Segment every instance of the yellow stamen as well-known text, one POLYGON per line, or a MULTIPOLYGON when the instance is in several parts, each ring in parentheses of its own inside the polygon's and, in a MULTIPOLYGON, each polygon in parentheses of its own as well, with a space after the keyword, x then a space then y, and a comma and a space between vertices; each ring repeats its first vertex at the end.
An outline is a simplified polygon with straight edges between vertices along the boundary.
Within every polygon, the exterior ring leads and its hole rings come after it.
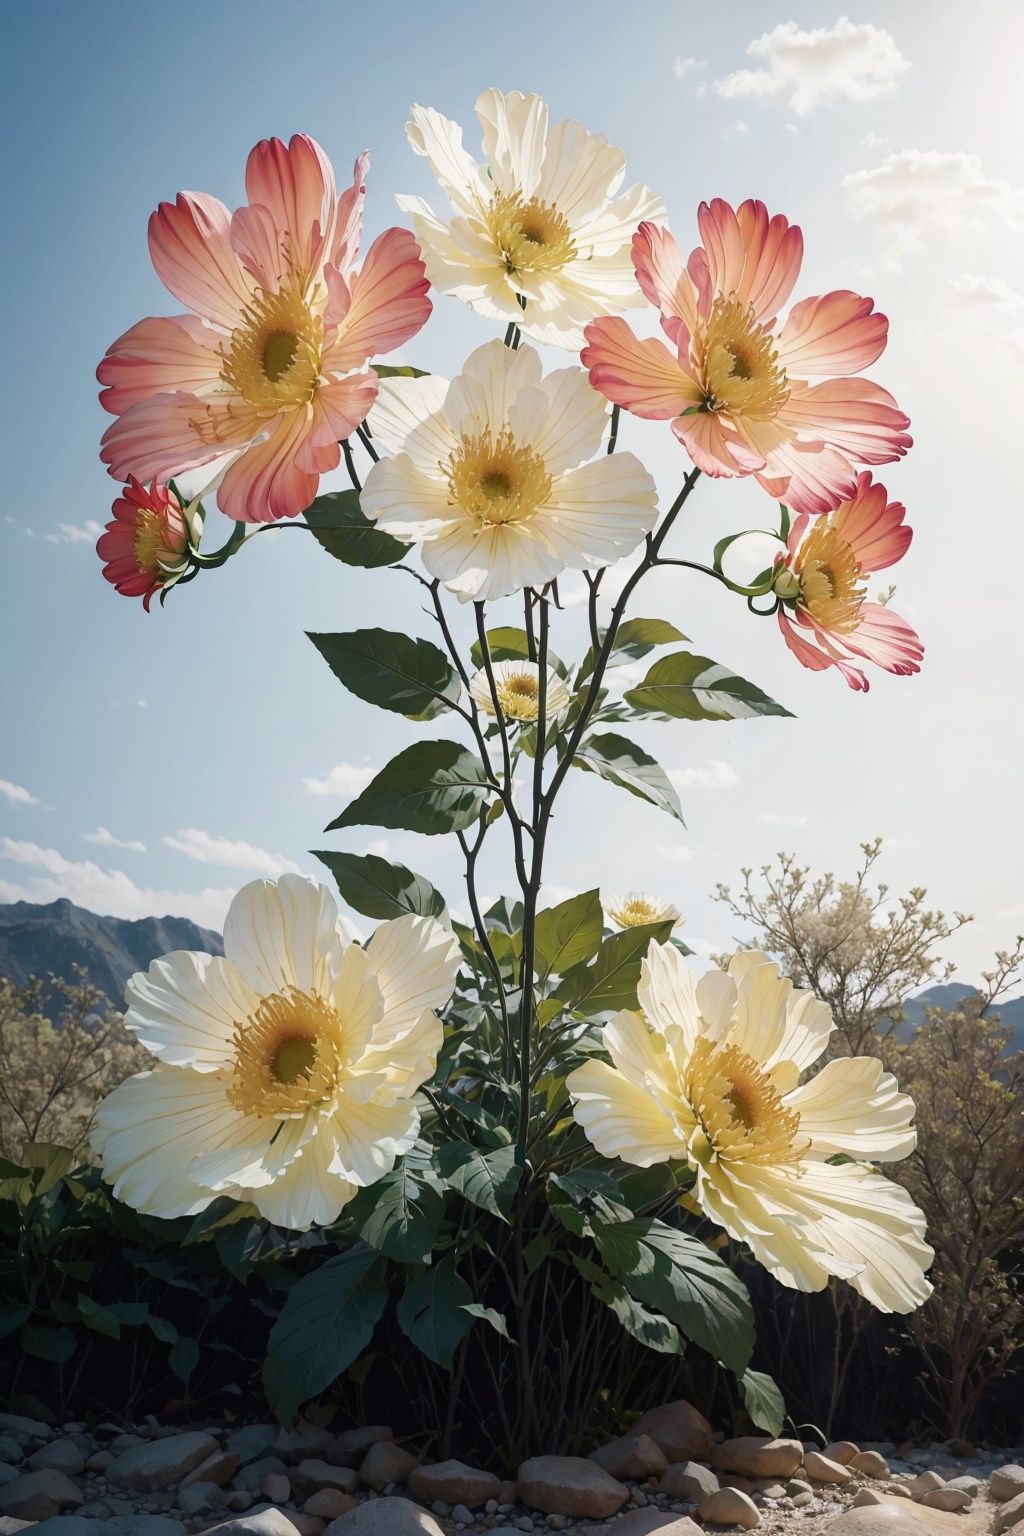
POLYGON ((736 300, 719 296, 714 302, 711 313, 698 332, 697 341, 702 360, 702 380, 705 397, 705 408, 712 411, 721 409, 756 420, 768 420, 775 416, 788 399, 790 393, 785 370, 779 365, 772 337, 755 321, 752 309, 736 300))
POLYGON ((532 275, 557 272, 575 257, 576 251, 568 222, 555 206, 546 204, 535 198, 527 200, 517 195, 500 194, 495 196, 485 214, 488 229, 505 263, 506 272, 510 275, 532 275))
POLYGON ((501 713, 507 718, 530 721, 538 719, 539 709, 539 684, 538 677, 531 673, 514 674, 504 680, 496 679, 496 690, 501 713))
POLYGON ((528 522, 550 495, 551 479, 540 456, 527 446, 517 446, 509 428, 504 428, 495 439, 490 431, 462 438, 459 448, 451 453, 447 463, 440 466, 448 478, 449 502, 477 521, 482 527, 528 522))
POLYGON ((622 928, 648 925, 658 922, 664 914, 663 906, 642 895, 636 895, 626 899, 612 914, 616 923, 622 928))
POLYGON ((828 517, 817 520, 798 553, 793 567, 800 581, 799 603, 824 629, 837 634, 852 632, 857 626, 861 608, 866 595, 866 585, 857 581, 862 571, 848 542, 836 531, 828 517))
POLYGON ((250 405, 261 411, 277 413, 283 407, 305 405, 315 396, 320 383, 320 359, 323 342, 323 321, 319 308, 299 279, 291 279, 276 292, 258 289, 244 311, 243 324, 233 331, 224 356, 221 378, 250 405))
POLYGON ((344 1050, 344 1026, 335 1009, 325 999, 293 990, 263 998, 253 1016, 237 1027, 233 1039, 235 1062, 228 1098, 242 1113, 280 1119, 300 1117, 310 1109, 333 1101, 343 1072, 344 1050))
POLYGON ((689 1147, 691 1158, 702 1166, 719 1159, 740 1160, 763 1165, 775 1165, 795 1160, 805 1148, 797 1141, 800 1113, 785 1107, 768 1073, 744 1052, 731 1045, 722 1046, 700 1036, 687 1065, 682 1090, 698 1122, 689 1147))
POLYGON ((135 531, 133 545, 135 558, 140 571, 147 574, 155 574, 161 570, 174 569, 182 563, 180 559, 188 539, 183 534, 177 548, 169 539, 169 530, 165 521, 158 512, 145 508, 139 508, 136 514, 135 531))

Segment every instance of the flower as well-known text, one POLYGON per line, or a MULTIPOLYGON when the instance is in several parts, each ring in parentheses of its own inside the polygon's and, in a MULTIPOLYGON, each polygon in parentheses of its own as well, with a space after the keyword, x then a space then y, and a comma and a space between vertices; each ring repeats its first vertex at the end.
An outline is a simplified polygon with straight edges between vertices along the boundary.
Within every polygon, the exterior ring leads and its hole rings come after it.
POLYGON ((431 310, 419 249, 410 231, 388 228, 372 245, 356 271, 367 156, 357 159, 352 186, 337 197, 332 165, 315 140, 298 134, 286 145, 276 138, 259 142, 250 154, 246 171, 248 205, 231 214, 220 201, 204 194, 180 193, 175 204, 162 203, 149 221, 149 244, 154 267, 166 286, 192 313, 140 321, 112 345, 98 370, 102 405, 118 418, 104 435, 100 456, 118 478, 162 479, 233 455, 218 489, 219 506, 235 521, 264 522, 301 513, 316 496, 320 476, 339 463, 339 444, 363 421, 376 393, 376 375, 365 366, 370 357, 406 342, 423 325, 431 310))
MULTIPOLYGON (((495 691, 502 716, 518 723, 538 720, 540 703, 539 668, 536 664, 524 661, 506 660, 492 664, 495 691)), ((545 695, 545 717, 549 722, 567 706, 570 696, 567 686, 556 671, 548 668, 545 695)), ((470 680, 470 692, 477 706, 490 716, 495 716, 496 712, 486 669, 481 667, 470 680)))
POLYGON ((636 891, 630 891, 623 895, 609 895, 602 898, 603 907, 609 919, 621 929, 671 921, 674 928, 686 921, 677 907, 663 898, 636 891))
POLYGON ((185 510, 172 490, 155 483, 148 489, 132 476, 120 497, 113 502, 112 519, 96 543, 97 553, 104 562, 103 575, 124 595, 143 598, 143 606, 148 613, 153 595, 182 574, 188 565, 187 553, 191 542, 185 510))
POLYGON ((607 418, 606 405, 577 366, 558 370, 542 378, 539 354, 527 345, 513 351, 496 340, 479 347, 467 358, 462 374, 449 384, 434 377, 388 379, 383 384, 369 422, 374 438, 394 454, 373 465, 362 490, 361 508, 380 528, 405 543, 421 542, 424 566, 462 599, 493 599, 552 581, 566 568, 602 567, 631 551, 655 523, 657 495, 653 480, 636 457, 628 453, 604 454, 588 463, 599 449, 607 418))
POLYGON ((836 665, 852 689, 867 691, 870 683, 855 662, 863 658, 898 676, 917 673, 925 650, 917 634, 904 619, 881 603, 866 601, 864 576, 897 563, 911 543, 912 530, 904 524, 905 510, 901 503, 888 503, 886 489, 865 472, 858 477, 855 495, 826 517, 810 522, 806 516, 796 518, 790 531, 785 555, 779 555, 774 580, 775 591, 783 600, 777 619, 788 647, 804 666, 817 671, 836 665))
POLYGON ((638 995, 641 1013, 621 1012, 605 1027, 603 1039, 612 1064, 592 1059, 567 1078, 576 1118, 599 1153, 644 1167, 667 1161, 682 1161, 695 1175, 693 1195, 701 1210, 753 1253, 782 1283, 803 1291, 821 1290, 831 1274, 846 1279, 879 1310, 904 1313, 921 1304, 931 1292, 924 1273, 933 1255, 924 1238, 924 1217, 902 1187, 883 1177, 866 1162, 905 1158, 915 1147, 914 1105, 876 1059, 835 1058, 802 1085, 799 1075, 821 1056, 833 1027, 829 1008, 807 991, 796 989, 763 954, 748 951, 733 958, 727 972, 713 969, 695 984, 681 953, 671 945, 651 945, 643 965, 638 995))
POLYGON ((679 247, 669 231, 644 222, 633 239, 633 258, 640 287, 661 313, 661 325, 673 347, 655 338, 638 339, 620 317, 595 320, 586 329, 587 348, 581 356, 595 386, 611 400, 644 418, 667 419, 697 468, 714 477, 754 475, 774 499, 782 499, 797 513, 820 514, 854 494, 857 464, 881 464, 900 458, 913 443, 905 430, 910 423, 890 394, 871 381, 854 377, 881 356, 889 321, 873 309, 873 301, 843 289, 799 301, 780 328, 775 316, 788 299, 799 273, 803 250, 802 232, 781 214, 770 218, 763 203, 747 200, 737 209, 717 198, 700 206, 697 217, 702 240, 684 267, 679 247))
POLYGON ((117 1196, 143 1212, 165 1217, 195 1214, 223 1195, 253 1202, 264 1218, 297 1230, 332 1222, 357 1190, 380 1179, 417 1140, 420 1116, 413 1095, 434 1071, 443 1029, 436 1013, 451 995, 459 960, 454 936, 433 919, 409 916, 381 924, 365 948, 343 941, 335 901, 325 886, 287 874, 277 881, 255 880, 234 896, 224 924, 224 958, 181 950, 161 958, 127 983, 125 1023, 158 1060, 153 1070, 135 1075, 115 1089, 98 1108, 91 1139, 117 1196))
POLYGON ((579 351, 585 324, 594 317, 641 305, 629 259, 629 242, 641 220, 664 220, 664 206, 646 186, 635 185, 617 197, 624 175, 624 154, 574 121, 562 121, 549 130, 547 105, 540 97, 488 89, 478 98, 475 109, 483 131, 484 166, 478 166, 463 147, 461 127, 430 108, 414 107, 406 131, 413 150, 426 158, 456 213, 448 224, 419 197, 399 196, 398 205, 412 215, 431 283, 440 291, 453 294, 479 314, 515 324, 537 341, 579 351))

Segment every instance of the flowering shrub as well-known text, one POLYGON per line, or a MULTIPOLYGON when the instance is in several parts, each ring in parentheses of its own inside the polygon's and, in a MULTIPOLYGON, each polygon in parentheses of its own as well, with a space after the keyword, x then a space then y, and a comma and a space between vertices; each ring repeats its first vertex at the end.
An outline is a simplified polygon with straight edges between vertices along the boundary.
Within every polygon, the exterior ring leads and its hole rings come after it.
POLYGON ((922 647, 909 627, 866 599, 864 578, 906 552, 903 509, 856 467, 894 461, 907 450, 906 419, 883 389, 855 376, 882 353, 888 325, 869 300, 844 292, 803 300, 777 325, 800 268, 801 231, 755 202, 701 205, 700 244, 684 266, 657 199, 643 186, 621 193, 623 155, 573 122, 550 126, 540 99, 488 90, 478 102, 486 167, 468 157, 458 125, 417 106, 407 132, 455 209, 450 223, 408 198, 416 234, 388 229, 357 264, 366 156, 340 199, 327 155, 308 137, 265 141, 250 156, 243 209, 186 193, 154 214, 149 239, 156 271, 191 313, 134 325, 99 366, 112 424, 102 457, 133 492, 118 503, 119 590, 160 595, 227 560, 264 525, 298 514, 327 554, 356 571, 393 567, 420 582, 442 643, 376 628, 310 637, 334 674, 357 698, 415 721, 445 719, 451 732, 401 750, 327 828, 375 826, 457 838, 465 860, 468 922, 424 876, 374 855, 319 852, 348 905, 380 925, 365 946, 344 941, 332 893, 297 876, 246 886, 227 915, 224 958, 176 953, 129 983, 127 1025, 155 1060, 100 1107, 92 1141, 115 1193, 149 1217, 199 1217, 224 1198, 250 1204, 277 1227, 315 1232, 331 1256, 292 1286, 271 1333, 264 1379, 271 1405, 286 1418, 363 1355, 393 1298, 396 1325, 435 1367, 452 1372, 449 1415, 489 1422, 509 1450, 547 1447, 602 1384, 595 1313, 669 1359, 691 1341, 736 1375, 753 1421, 777 1431, 783 1404, 770 1377, 752 1369, 753 1315, 746 1287, 692 1225, 702 1212, 790 1286, 811 1292, 840 1276, 881 1310, 909 1312, 929 1295, 924 1219, 905 1191, 873 1168, 914 1148, 913 1105, 877 1061, 833 1062, 804 1082, 834 1027, 828 1007, 754 951, 694 981, 675 906, 635 893, 603 900, 595 889, 543 907, 546 844, 555 804, 572 772, 588 772, 679 819, 680 802, 664 769, 619 729, 633 721, 715 721, 789 714, 754 684, 694 651, 674 623, 630 612, 641 582, 654 569, 693 567, 777 621, 797 659, 865 689, 864 659, 898 675, 918 670, 922 647), (700 563, 671 552, 701 475, 753 474, 780 504, 777 558, 748 585, 724 573, 728 536, 700 563), (376 361, 418 332, 429 312, 428 282, 506 329, 474 349, 453 381, 376 361), (668 420, 692 464, 666 505, 641 461, 619 447, 620 409, 668 420), (564 571, 584 573, 590 650, 570 665, 555 646, 564 571), (476 870, 485 841, 505 837, 517 892, 482 910, 476 870), (201 466, 234 531, 213 555, 201 549, 206 509, 178 483, 201 466), (618 312, 655 302, 671 346, 635 337, 618 312), (454 638, 450 596, 472 607, 475 638, 467 656, 454 638), (613 691, 614 670, 658 653, 640 683, 613 691), (317 496, 319 477, 343 459, 352 489, 317 496), (494 624, 487 604, 513 598, 522 622, 494 624), (552 370, 524 337, 571 353, 552 370), (624 562, 613 598, 602 587, 614 562, 624 562))

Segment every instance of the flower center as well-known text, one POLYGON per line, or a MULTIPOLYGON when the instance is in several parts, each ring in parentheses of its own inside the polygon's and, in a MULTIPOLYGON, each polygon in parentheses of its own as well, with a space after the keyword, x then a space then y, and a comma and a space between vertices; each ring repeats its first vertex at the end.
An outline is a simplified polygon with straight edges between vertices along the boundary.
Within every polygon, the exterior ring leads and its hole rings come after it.
POLYGON ((450 503, 478 522, 481 532, 485 527, 528 522, 550 495, 551 481, 541 457, 528 447, 517 445, 509 428, 504 428, 495 439, 489 430, 474 436, 463 436, 459 448, 452 451, 447 462, 439 466, 448 479, 450 503))
POLYGON ((508 275, 529 275, 558 272, 576 256, 576 248, 572 239, 569 223, 554 205, 548 205, 535 198, 527 200, 514 194, 499 194, 494 197, 485 214, 487 227, 502 257, 508 275))
POLYGON ((301 1117, 308 1110, 334 1099, 343 1070, 343 1026, 337 1012, 325 999, 293 990, 263 998, 254 1014, 236 1029, 233 1040, 235 1059, 228 1099, 243 1113, 278 1119, 301 1117))
POLYGON ((535 720, 539 712, 539 685, 537 677, 531 674, 523 673, 496 682, 496 691, 502 714, 509 718, 520 720, 535 720))
POLYGON ((648 925, 657 922, 661 913, 660 908, 648 898, 639 895, 628 898, 614 913, 615 921, 623 928, 648 925))
POLYGON ((752 309, 736 300, 718 296, 698 338, 703 344, 703 381, 706 410, 724 409, 760 421, 774 417, 790 395, 785 371, 778 363, 772 337, 755 322, 752 309))
POLYGON ((834 633, 849 633, 857 627, 861 607, 866 595, 866 586, 858 581, 861 569, 848 542, 838 534, 828 518, 817 521, 798 552, 794 566, 800 585, 799 603, 822 628, 834 633))
POLYGON ((686 1069, 682 1090, 698 1122, 690 1144, 690 1158, 702 1166, 721 1159, 771 1165, 793 1161, 802 1149, 796 1143, 800 1113, 785 1107, 769 1075, 748 1055, 734 1046, 720 1046, 702 1036, 697 1041, 686 1069))
POLYGON ((258 289, 243 312, 243 324, 233 331, 224 355, 220 378, 255 408, 275 413, 282 408, 309 404, 320 384, 320 358, 323 342, 323 322, 305 289, 292 280, 276 292, 258 289))
POLYGON ((179 535, 159 512, 144 507, 137 510, 133 546, 133 552, 140 572, 147 574, 156 574, 162 571, 175 568, 181 563, 180 558, 187 544, 187 537, 183 526, 179 535))

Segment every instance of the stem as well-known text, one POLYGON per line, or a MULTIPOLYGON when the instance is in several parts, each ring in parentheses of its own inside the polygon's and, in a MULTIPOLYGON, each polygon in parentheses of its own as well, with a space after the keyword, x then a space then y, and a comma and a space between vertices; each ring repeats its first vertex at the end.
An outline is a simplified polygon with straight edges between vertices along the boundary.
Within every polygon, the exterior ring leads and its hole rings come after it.
POLYGON ((507 1070, 511 1062, 511 1032, 507 1004, 501 972, 480 910, 476 882, 476 863, 487 829, 486 810, 481 810, 479 828, 476 842, 471 846, 463 831, 456 833, 466 861, 466 885, 474 927, 487 960, 496 988, 502 1021, 502 1028, 507 1070))
POLYGON ((379 461, 379 456, 371 440, 369 432, 362 425, 357 428, 357 434, 364 448, 370 457, 375 463, 379 461))
POLYGON ((359 494, 362 489, 362 484, 356 469, 349 439, 343 439, 340 444, 344 457, 347 471, 354 490, 359 494))
POLYGON ((524 906, 519 1033, 519 1120, 516 1147, 516 1162, 525 1167, 530 1125, 532 1039, 534 1016, 534 969, 536 913, 542 874, 544 839, 541 829, 541 813, 543 805, 543 768, 547 731, 547 694, 549 607, 546 599, 538 598, 539 630, 537 659, 538 671, 538 712, 533 768, 532 820, 535 831, 530 875, 523 887, 524 906))
POLYGON ((617 404, 613 404, 611 415, 611 420, 609 438, 607 452, 609 455, 613 453, 616 447, 619 428, 620 414, 620 406, 617 404))

